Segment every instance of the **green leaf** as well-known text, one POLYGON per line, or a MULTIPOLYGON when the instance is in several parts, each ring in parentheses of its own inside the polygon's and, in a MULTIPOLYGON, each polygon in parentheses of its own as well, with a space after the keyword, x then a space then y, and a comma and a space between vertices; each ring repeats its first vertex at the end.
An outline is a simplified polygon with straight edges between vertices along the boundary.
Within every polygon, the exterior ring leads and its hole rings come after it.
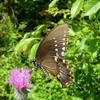
POLYGON ((0 3, 0 11, 4 10, 3 9, 3 3, 0 3))
POLYGON ((56 3, 60 0, 54 0, 49 4, 49 8, 52 8, 56 6, 56 3))
POLYGON ((27 38, 29 35, 30 34, 25 34, 24 36, 18 44, 16 45, 15 50, 15 54, 18 54, 21 50, 23 48, 24 42, 27 38))
POLYGON ((35 44, 34 44, 31 49, 30 55, 29 56, 29 60, 34 60, 36 55, 36 52, 40 44, 40 42, 39 42, 35 44))
POLYGON ((18 29, 21 30, 22 30, 27 27, 27 22, 23 22, 20 24, 19 25, 18 29))
POLYGON ((89 0, 86 5, 85 8, 85 13, 86 11, 85 16, 89 16, 95 14, 100 8, 100 0, 89 0))
POLYGON ((33 45, 34 44, 36 39, 34 38, 32 39, 25 44, 23 48, 23 51, 24 55, 28 54, 28 53, 31 49, 33 45))
POLYGON ((81 40, 80 45, 80 50, 86 49, 86 44, 87 38, 83 38, 85 39, 81 40))
POLYGON ((72 5, 71 12, 71 18, 77 17, 75 16, 78 15, 83 6, 84 0, 76 0, 74 4, 72 5))
POLYGON ((39 25, 37 28, 32 34, 34 37, 41 37, 41 32, 42 34, 43 30, 45 30, 45 25, 39 25))
POLYGON ((71 96, 73 97, 71 97, 72 99, 70 100, 84 100, 82 98, 78 97, 71 96))
POLYGON ((15 50, 15 54, 19 54, 23 49, 25 45, 26 45, 33 40, 33 38, 30 38, 26 39, 24 41, 24 39, 20 41, 20 43, 16 46, 15 50))
POLYGON ((69 33, 71 36, 75 36, 75 33, 73 29, 71 28, 69 28, 69 33))

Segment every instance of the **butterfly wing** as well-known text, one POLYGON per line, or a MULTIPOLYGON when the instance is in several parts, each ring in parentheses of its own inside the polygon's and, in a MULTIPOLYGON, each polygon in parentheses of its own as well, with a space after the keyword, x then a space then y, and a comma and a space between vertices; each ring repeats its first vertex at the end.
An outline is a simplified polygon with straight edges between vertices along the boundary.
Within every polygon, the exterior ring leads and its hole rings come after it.
POLYGON ((44 39, 41 43, 38 49, 37 54, 36 56, 38 61, 40 61, 44 60, 44 56, 48 56, 48 55, 52 57, 53 56, 57 56, 61 57, 65 56, 66 47, 67 39, 67 35, 66 35, 68 32, 68 26, 65 22, 64 24, 59 25, 54 28, 44 39))
POLYGON ((58 57, 54 58, 56 57, 49 57, 45 58, 45 59, 42 63, 41 65, 46 71, 51 73, 52 75, 58 79, 58 81, 60 81, 62 85, 67 86, 73 82, 72 79, 73 81, 73 75, 72 77, 71 71, 68 64, 65 62, 65 60, 58 57), (57 61, 54 60, 57 59, 57 61))
POLYGON ((72 79, 72 77, 70 73, 70 68, 68 68, 68 64, 65 62, 63 62, 63 56, 65 56, 67 41, 68 26, 65 22, 64 24, 59 25, 52 30, 45 38, 41 43, 38 49, 36 56, 36 61, 42 69, 46 71, 47 72, 49 72, 54 76, 64 85, 69 85, 67 84, 71 83, 72 79), (59 60, 62 59, 61 61, 59 60))

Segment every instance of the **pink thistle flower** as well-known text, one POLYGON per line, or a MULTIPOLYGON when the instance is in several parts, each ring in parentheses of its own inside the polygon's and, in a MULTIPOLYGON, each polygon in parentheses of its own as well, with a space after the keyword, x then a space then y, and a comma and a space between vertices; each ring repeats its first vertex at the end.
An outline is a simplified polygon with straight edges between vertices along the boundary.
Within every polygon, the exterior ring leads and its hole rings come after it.
POLYGON ((11 75, 9 79, 9 83, 13 85, 15 88, 14 95, 16 100, 26 100, 28 95, 29 89, 27 89, 32 87, 32 86, 29 82, 31 79, 31 73, 28 68, 24 68, 20 69, 19 68, 15 68, 11 71, 11 75))
POLYGON ((9 79, 9 83, 10 83, 17 89, 30 88, 33 86, 28 82, 31 80, 31 73, 28 68, 18 69, 20 68, 14 68, 11 73, 11 75, 9 79))

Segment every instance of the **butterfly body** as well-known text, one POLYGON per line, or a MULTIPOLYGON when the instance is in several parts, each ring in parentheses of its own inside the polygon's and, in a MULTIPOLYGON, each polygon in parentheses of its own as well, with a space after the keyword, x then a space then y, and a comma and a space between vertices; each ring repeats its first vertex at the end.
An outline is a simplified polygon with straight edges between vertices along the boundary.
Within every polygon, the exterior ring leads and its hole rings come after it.
POLYGON ((64 24, 59 25, 52 30, 44 39, 41 43, 37 51, 36 58, 36 62, 37 66, 43 70, 46 74, 50 73, 55 77, 62 83, 60 84, 66 85, 64 86, 71 84, 72 82, 72 78, 73 78, 71 74, 71 71, 68 64, 67 63, 64 59, 63 57, 65 56, 66 50, 67 40, 68 26, 65 22, 64 24))

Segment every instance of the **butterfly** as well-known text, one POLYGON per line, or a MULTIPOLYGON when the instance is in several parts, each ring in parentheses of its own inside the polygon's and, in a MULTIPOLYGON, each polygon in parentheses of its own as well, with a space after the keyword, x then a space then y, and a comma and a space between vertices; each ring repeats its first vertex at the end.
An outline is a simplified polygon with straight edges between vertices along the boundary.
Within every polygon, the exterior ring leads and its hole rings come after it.
POLYGON ((41 42, 36 54, 36 61, 35 59, 34 63, 37 68, 41 68, 45 73, 47 77, 48 73, 51 73, 54 77, 58 78, 57 79, 62 85, 67 86, 71 84, 73 79, 73 77, 71 73, 71 69, 70 69, 69 65, 64 58, 64 57, 66 53, 66 49, 68 40, 67 36, 68 30, 68 24, 66 23, 62 23, 64 24, 61 24, 53 28, 51 32, 49 33, 48 34, 42 41, 43 42, 41 42))

